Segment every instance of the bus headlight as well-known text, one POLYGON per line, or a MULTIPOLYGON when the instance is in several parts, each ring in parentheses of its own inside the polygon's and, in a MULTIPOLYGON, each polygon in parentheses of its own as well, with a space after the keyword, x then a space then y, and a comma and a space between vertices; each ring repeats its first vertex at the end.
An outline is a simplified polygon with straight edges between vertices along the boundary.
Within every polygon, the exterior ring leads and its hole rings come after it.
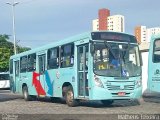
POLYGON ((94 77, 95 84, 96 86, 104 88, 104 87, 101 81, 98 77, 94 77))
POLYGON ((142 80, 137 80, 135 83, 136 88, 143 86, 142 85, 142 80))

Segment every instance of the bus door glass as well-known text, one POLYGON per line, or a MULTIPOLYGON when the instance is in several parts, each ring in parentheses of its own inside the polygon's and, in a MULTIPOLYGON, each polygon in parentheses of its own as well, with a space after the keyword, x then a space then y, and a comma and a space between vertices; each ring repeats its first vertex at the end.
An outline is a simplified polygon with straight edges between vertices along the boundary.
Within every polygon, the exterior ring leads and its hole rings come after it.
POLYGON ((82 97, 89 96, 88 85, 88 44, 86 44, 84 45, 78 46, 78 55, 77 53, 78 57, 77 59, 78 61, 77 60, 78 65, 78 93, 80 97, 82 97))
MULTIPOLYGON (((40 55, 39 54, 38 59, 39 73, 40 74, 39 79, 43 89, 44 87, 45 89, 45 75, 46 61, 46 55, 44 54, 40 55)), ((40 88, 39 87, 39 89, 40 89, 40 88)))
POLYGON ((150 72, 148 73, 151 74, 151 78, 152 82, 151 86, 150 86, 153 91, 159 91, 160 93, 160 84, 156 84, 159 83, 160 83, 160 39, 158 39, 154 41, 153 48, 153 55, 151 56, 153 56, 152 60, 153 62, 150 68, 149 69, 150 72))
POLYGON ((14 87, 15 90, 14 91, 18 92, 19 90, 20 78, 19 79, 20 75, 19 77, 20 71, 19 64, 19 60, 15 61, 14 62, 15 67, 14 71, 15 85, 14 84, 15 89, 14 87))

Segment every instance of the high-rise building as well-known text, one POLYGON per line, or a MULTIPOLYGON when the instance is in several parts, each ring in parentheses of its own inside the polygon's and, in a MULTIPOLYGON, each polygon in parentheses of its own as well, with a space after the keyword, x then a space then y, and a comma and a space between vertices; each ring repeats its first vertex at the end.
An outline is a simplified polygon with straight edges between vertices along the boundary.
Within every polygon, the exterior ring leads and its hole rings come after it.
POLYGON ((137 40, 139 44, 142 42, 146 42, 147 33, 146 35, 147 31, 147 30, 146 26, 138 26, 136 27, 135 28, 135 32, 134 32, 137 40))
POLYGON ((106 27, 108 27, 107 23, 107 19, 110 15, 110 10, 103 8, 104 9, 100 9, 98 13, 99 25, 99 30, 107 30, 108 28, 106 27))
POLYGON ((93 31, 99 31, 99 19, 96 19, 92 21, 93 31))
POLYGON ((108 19, 108 30, 111 31, 120 32, 124 32, 125 31, 124 28, 124 16, 120 15, 112 15, 114 16, 109 16, 108 19))
POLYGON ((92 27, 93 31, 105 30, 119 32, 125 32, 124 17, 125 16, 120 15, 116 15, 110 16, 110 10, 106 9, 100 9, 98 13, 99 18, 98 18, 94 20, 92 20, 92 27))
POLYGON ((138 26, 134 28, 136 29, 133 31, 135 31, 135 35, 139 44, 143 43, 147 42, 146 43, 150 42, 151 36, 153 35, 160 34, 160 27, 148 28, 148 30, 146 26, 138 26))
POLYGON ((147 31, 147 42, 150 42, 151 36, 154 35, 160 34, 160 27, 155 27, 153 28, 148 28, 147 31))

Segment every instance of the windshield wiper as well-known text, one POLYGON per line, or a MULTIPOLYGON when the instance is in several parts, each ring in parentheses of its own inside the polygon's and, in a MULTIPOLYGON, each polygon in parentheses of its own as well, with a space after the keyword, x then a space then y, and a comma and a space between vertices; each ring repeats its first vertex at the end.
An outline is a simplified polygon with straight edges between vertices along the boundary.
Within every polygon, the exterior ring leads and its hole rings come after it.
POLYGON ((107 43, 109 42, 104 41, 106 47, 108 47, 112 54, 115 59, 116 57, 116 56, 113 51, 109 44, 107 43))
POLYGON ((130 42, 128 42, 128 48, 126 50, 126 54, 125 52, 124 59, 125 57, 126 56, 128 51, 129 51, 130 47, 130 42))

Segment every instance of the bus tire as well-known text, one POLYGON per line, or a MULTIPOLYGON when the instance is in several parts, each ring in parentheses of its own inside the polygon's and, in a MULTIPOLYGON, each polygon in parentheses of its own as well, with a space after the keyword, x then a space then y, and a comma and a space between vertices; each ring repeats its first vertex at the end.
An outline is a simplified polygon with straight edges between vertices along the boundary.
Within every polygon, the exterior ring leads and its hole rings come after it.
POLYGON ((28 88, 29 87, 25 86, 23 88, 23 96, 25 100, 26 101, 30 101, 31 99, 31 97, 28 92, 28 88))
POLYGON ((77 106, 79 102, 77 102, 79 101, 74 99, 74 94, 72 86, 68 86, 67 89, 65 96, 66 102, 69 107, 73 107, 77 106))
POLYGON ((114 101, 112 100, 101 100, 102 103, 107 106, 111 105, 114 101))
POLYGON ((144 102, 143 101, 142 97, 141 99, 135 99, 134 101, 136 105, 140 105, 142 103, 140 102, 144 102))
POLYGON ((49 98, 51 99, 51 102, 55 103, 59 103, 60 102, 60 98, 54 97, 49 98))

